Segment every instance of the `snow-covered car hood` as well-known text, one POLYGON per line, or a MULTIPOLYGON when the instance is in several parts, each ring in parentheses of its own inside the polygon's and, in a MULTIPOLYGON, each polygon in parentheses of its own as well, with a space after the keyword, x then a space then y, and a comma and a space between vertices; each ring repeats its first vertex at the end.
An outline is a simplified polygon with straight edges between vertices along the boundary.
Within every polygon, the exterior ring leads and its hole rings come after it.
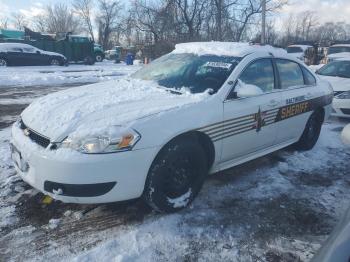
POLYGON ((41 50, 39 51, 43 54, 44 54, 52 56, 59 56, 65 58, 65 56, 59 53, 47 51, 41 50))
POLYGON ((79 132, 86 133, 86 130, 93 130, 106 128, 117 125, 131 125, 135 120, 149 116, 156 116, 156 114, 171 109, 179 108, 184 105, 199 102, 209 96, 207 93, 197 94, 184 93, 180 95, 172 93, 160 87, 154 82, 127 78, 69 89, 48 95, 35 101, 25 109, 21 115, 23 122, 31 129, 49 138, 54 142, 59 142, 69 134, 79 132))
POLYGON ((350 59, 350 52, 342 52, 338 53, 330 54, 328 56, 328 60, 336 60, 344 58, 350 59))
POLYGON ((345 78, 329 76, 317 75, 322 79, 328 81, 332 86, 334 91, 338 92, 339 91, 349 91, 350 89, 350 80, 349 78, 345 78))

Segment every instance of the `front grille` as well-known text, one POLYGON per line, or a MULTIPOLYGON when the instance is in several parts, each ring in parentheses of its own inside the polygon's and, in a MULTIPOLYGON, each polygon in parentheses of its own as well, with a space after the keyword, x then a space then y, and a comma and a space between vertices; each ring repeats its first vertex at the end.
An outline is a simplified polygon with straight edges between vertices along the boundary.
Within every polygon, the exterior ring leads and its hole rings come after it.
POLYGON ((342 113, 348 115, 350 115, 350 109, 343 109, 345 108, 341 109, 342 113))
POLYGON ((341 94, 345 92, 346 91, 334 91, 334 96, 340 95, 341 94))
POLYGON ((47 138, 39 134, 26 126, 22 120, 21 118, 20 123, 20 128, 22 129, 26 136, 28 136, 32 141, 41 146, 45 148, 47 148, 50 143, 50 140, 47 138))

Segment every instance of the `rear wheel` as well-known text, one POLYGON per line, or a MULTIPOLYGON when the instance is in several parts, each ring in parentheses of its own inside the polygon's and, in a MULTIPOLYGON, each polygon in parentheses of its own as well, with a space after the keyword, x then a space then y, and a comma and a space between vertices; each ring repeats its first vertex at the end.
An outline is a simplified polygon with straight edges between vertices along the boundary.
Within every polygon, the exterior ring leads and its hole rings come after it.
POLYGON ((310 150, 314 147, 318 140, 323 122, 323 115, 321 111, 314 111, 308 120, 302 135, 297 143, 293 144, 295 149, 303 151, 310 150))
POLYGON ((103 58, 101 54, 97 54, 95 57, 96 62, 102 62, 103 60, 103 58))
POLYGON ((2 58, 0 58, 0 67, 6 67, 8 65, 6 60, 2 58))
POLYGON ((190 204, 199 192, 203 184, 208 172, 208 164, 206 155, 203 149, 199 144, 195 142, 195 138, 189 137, 185 137, 172 141, 162 149, 154 161, 149 171, 143 195, 144 200, 154 209, 160 212, 175 212, 185 207, 190 204))
POLYGON ((84 59, 84 63, 87 65, 93 65, 95 62, 94 58, 90 56, 88 56, 84 59))

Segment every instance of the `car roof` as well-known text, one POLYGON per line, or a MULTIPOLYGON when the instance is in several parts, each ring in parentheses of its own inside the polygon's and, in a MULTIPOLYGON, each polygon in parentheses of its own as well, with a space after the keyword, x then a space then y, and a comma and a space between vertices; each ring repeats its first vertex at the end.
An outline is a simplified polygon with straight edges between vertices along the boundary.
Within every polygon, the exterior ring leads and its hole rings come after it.
POLYGON ((28 44, 18 43, 0 43, 0 47, 20 47, 18 48, 28 47, 26 48, 30 47, 34 48, 35 47, 28 44))
POLYGON ((178 44, 175 46, 175 50, 171 53, 179 54, 180 53, 186 53, 200 55, 211 55, 224 56, 243 57, 249 54, 258 53, 256 52, 270 54, 276 56, 289 58, 286 51, 281 48, 276 48, 269 45, 257 45, 248 43, 226 42, 217 42, 213 41, 211 42, 194 42, 178 44))
POLYGON ((299 47, 303 49, 303 50, 307 50, 306 49, 314 46, 309 45, 299 45, 293 44, 295 45, 290 45, 287 47, 299 47))
POLYGON ((334 44, 336 45, 329 46, 332 47, 350 47, 350 44, 334 44))

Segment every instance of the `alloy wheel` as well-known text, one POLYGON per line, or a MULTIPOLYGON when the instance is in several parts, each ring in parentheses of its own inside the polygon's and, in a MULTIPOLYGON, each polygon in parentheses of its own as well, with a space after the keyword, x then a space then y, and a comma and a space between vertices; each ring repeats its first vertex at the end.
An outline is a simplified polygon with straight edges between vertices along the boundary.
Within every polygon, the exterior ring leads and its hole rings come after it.
POLYGON ((7 65, 7 63, 5 59, 0 59, 0 66, 2 66, 6 67, 7 65))

